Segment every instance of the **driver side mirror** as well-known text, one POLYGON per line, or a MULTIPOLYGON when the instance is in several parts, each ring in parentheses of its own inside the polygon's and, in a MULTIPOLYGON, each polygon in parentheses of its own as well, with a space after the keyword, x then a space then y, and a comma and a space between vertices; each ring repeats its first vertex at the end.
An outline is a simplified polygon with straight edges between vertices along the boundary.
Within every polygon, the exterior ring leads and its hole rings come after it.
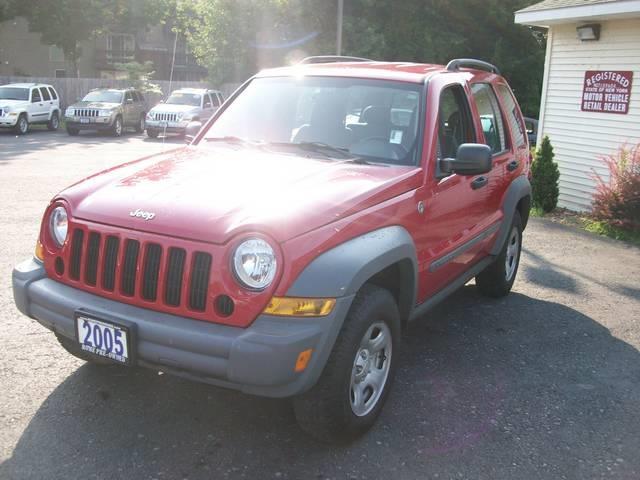
POLYGON ((190 144, 196 136, 202 127, 202 123, 198 121, 192 121, 186 126, 184 137, 185 143, 190 144))
POLYGON ((492 152, 490 147, 483 144, 467 143, 459 146, 457 151, 456 158, 446 158, 440 160, 440 168, 443 173, 448 174, 455 173, 466 176, 477 175, 490 172, 492 167, 492 152))

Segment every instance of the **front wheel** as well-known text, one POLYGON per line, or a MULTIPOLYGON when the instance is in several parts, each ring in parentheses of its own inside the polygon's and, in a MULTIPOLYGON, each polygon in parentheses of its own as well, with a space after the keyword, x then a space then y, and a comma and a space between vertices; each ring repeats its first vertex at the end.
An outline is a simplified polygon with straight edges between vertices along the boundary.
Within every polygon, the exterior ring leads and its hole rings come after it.
POLYGON ((400 317, 395 300, 389 291, 372 285, 365 285, 355 298, 322 374, 316 385, 308 391, 294 399, 294 409, 297 420, 302 429, 319 440, 330 442, 341 442, 353 440, 371 428, 380 413, 388 395, 395 375, 400 338, 400 317))
POLYGON ((112 135, 116 137, 118 137, 122 136, 123 130, 123 123, 122 118, 121 116, 117 116, 114 121, 111 131, 112 135))
POLYGON ((522 224, 520 214, 516 211, 512 219, 507 239, 500 253, 492 264, 476 276, 476 284, 481 294, 491 297, 497 298, 505 296, 510 292, 515 281, 520 259, 522 244, 522 224))
POLYGON ((77 136, 79 133, 79 129, 67 126, 66 131, 67 129, 67 133, 71 136, 77 136))
POLYGON ((26 114, 22 113, 19 117, 17 122, 15 126, 15 132, 19 135, 24 135, 28 132, 29 128, 29 123, 26 114))
POLYGON ((147 128, 146 132, 148 137, 154 139, 158 137, 159 133, 158 131, 153 129, 147 128))

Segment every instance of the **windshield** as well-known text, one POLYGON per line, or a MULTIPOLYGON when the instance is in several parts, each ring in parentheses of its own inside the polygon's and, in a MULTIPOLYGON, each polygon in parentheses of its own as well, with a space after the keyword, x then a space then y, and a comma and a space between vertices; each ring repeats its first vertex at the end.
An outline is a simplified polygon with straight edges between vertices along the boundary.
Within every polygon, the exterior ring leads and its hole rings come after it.
POLYGON ((29 88, 5 87, 0 87, 0 99, 9 100, 18 100, 29 101, 29 88))
POLYGON ((277 77, 273 78, 259 78, 252 81, 210 127, 205 136, 205 140, 233 138, 264 144, 299 147, 317 144, 341 149, 352 157, 357 157, 368 161, 404 165, 416 165, 418 120, 422 86, 418 84, 388 81, 332 77, 277 77))
POLYGON ((196 94, 180 92, 174 92, 170 96, 165 103, 168 104, 186 105, 193 106, 200 106, 201 102, 201 94, 196 94))
POLYGON ((118 91, 108 90, 104 90, 100 91, 94 91, 87 94, 83 99, 83 101, 92 102, 115 103, 121 103, 122 99, 122 92, 118 91))

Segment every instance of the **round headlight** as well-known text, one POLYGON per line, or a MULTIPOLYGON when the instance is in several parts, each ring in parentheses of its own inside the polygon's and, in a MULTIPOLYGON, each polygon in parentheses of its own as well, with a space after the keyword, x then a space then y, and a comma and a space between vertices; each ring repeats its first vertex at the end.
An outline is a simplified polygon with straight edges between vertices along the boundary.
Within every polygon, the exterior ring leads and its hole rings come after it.
POLYGON ((49 222, 51 236, 58 247, 61 247, 64 243, 67 237, 68 227, 68 216, 65 208, 61 206, 57 206, 52 212, 50 216, 50 224, 49 222))
POLYGON ((251 238, 241 243, 236 249, 233 256, 233 264, 235 275, 242 284, 250 289, 261 290, 270 285, 275 276, 277 268, 277 260, 273 248, 264 240, 257 238, 251 238))

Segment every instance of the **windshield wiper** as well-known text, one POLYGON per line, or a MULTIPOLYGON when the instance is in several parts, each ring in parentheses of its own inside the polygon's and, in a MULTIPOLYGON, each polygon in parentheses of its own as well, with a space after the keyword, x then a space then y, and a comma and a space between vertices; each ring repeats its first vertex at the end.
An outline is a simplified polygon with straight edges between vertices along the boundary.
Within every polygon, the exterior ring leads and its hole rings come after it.
POLYGON ((269 142, 267 146, 298 148, 305 151, 322 154, 329 158, 336 159, 351 159, 352 157, 348 149, 334 146, 320 142, 269 142))
POLYGON ((250 140, 241 138, 236 136, 224 136, 220 137, 205 137, 204 141, 211 142, 219 142, 236 144, 243 145, 256 145, 259 143, 250 140))

